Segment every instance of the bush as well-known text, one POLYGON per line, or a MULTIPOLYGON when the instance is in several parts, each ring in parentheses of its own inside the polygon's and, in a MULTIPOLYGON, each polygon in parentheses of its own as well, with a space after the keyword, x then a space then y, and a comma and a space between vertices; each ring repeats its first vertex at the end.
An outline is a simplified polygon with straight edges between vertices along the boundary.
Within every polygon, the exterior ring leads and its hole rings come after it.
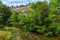
POLYGON ((50 24, 50 26, 46 28, 46 31, 44 33, 45 36, 54 36, 58 34, 60 34, 60 21, 56 21, 56 22, 50 24))
POLYGON ((59 30, 60 24, 59 26, 60 23, 57 21, 60 21, 59 16, 60 18, 59 9, 50 7, 47 7, 49 6, 45 3, 47 2, 36 2, 38 3, 33 3, 31 6, 32 9, 27 12, 27 14, 25 14, 25 15, 21 13, 21 15, 20 13, 18 18, 19 20, 19 24, 22 25, 24 30, 29 31, 36 31, 36 32, 44 34, 46 36, 52 36, 58 34, 56 33, 60 33, 60 28, 59 30), (58 11, 57 12, 57 10, 58 10, 58 11))
POLYGON ((15 27, 4 27, 4 30, 7 31, 11 31, 13 33, 20 32, 20 29, 19 29, 15 27))
POLYGON ((37 30, 35 30, 39 33, 42 33, 43 34, 46 29, 46 27, 44 26, 36 26, 37 28, 37 30))
POLYGON ((1 0, 0 1, 0 25, 6 25, 10 16, 11 12, 8 6, 4 5, 1 1, 1 0))
POLYGON ((11 32, 11 39, 9 40, 20 40, 21 38, 21 36, 20 29, 19 29, 15 27, 4 27, 4 30, 10 32, 11 32))
POLYGON ((7 31, 0 31, 0 40, 10 40, 12 35, 12 33, 7 31))
POLYGON ((20 13, 13 11, 15 12, 12 12, 10 17, 8 21, 10 21, 6 24, 9 26, 15 26, 15 28, 18 24, 19 20, 18 19, 18 14, 20 13))
MULTIPOLYGON (((31 8, 24 16, 24 13, 19 12, 21 13, 12 12, 12 15, 9 20, 10 22, 13 26, 21 28, 22 26, 23 29, 21 30, 29 31, 33 31, 44 34, 46 36, 50 36, 55 35, 59 33, 60 33, 60 22, 59 24, 60 18, 59 19, 60 15, 60 9, 59 8, 55 8, 48 6, 49 5, 45 2, 39 2, 31 4, 31 8)), ((10 28, 5 28, 5 30, 8 30, 13 32, 17 32, 16 28, 14 28, 8 27, 10 28)))

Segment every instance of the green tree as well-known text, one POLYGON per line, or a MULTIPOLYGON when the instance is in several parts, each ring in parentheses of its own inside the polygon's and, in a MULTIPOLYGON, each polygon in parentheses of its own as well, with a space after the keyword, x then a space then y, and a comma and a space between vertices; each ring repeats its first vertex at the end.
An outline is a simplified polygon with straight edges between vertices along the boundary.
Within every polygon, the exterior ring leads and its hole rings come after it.
MULTIPOLYGON (((60 21, 59 15, 60 16, 60 9, 59 8, 57 8, 58 6, 57 2, 56 5, 55 5, 55 1, 54 4, 52 4, 50 3, 50 6, 48 5, 46 1, 42 2, 33 3, 33 4, 31 4, 31 10, 28 11, 28 13, 26 14, 26 16, 23 17, 22 15, 23 19, 22 19, 23 21, 22 22, 24 23, 24 27, 28 30, 29 29, 29 31, 32 31, 33 30, 39 33, 45 34, 45 36, 52 36, 52 35, 55 35, 56 33, 60 33, 60 30, 58 29, 59 28, 59 25, 60 24, 59 21, 60 21), (56 6, 56 7, 53 7, 52 5, 56 6), (26 19, 26 20, 23 20, 23 19, 26 19), (26 20, 29 20, 29 21, 26 21, 26 20), (58 32, 57 30, 59 30, 58 32), (26 18, 27 18, 27 19, 26 18), (31 20, 30 20, 31 19, 31 20), (23 21, 24 21, 24 22, 23 21)), ((53 3, 53 2, 52 3, 53 3)))
POLYGON ((9 20, 9 24, 7 25, 14 26, 16 27, 18 24, 19 20, 18 19, 18 14, 20 13, 16 12, 12 12, 10 17, 9 20))
POLYGON ((54 8, 58 7, 60 2, 59 0, 50 0, 50 6, 54 8))
POLYGON ((31 6, 34 11, 33 10, 34 14, 32 15, 35 15, 35 19, 37 22, 36 23, 40 25, 39 22, 43 22, 41 23, 44 24, 44 21, 47 16, 48 16, 48 10, 49 12, 48 8, 49 9, 47 2, 39 2, 35 3, 34 5, 34 2, 31 6))
POLYGON ((1 24, 4 25, 6 24, 9 17, 10 17, 11 11, 10 11, 8 6, 4 5, 0 0, 0 26, 1 24))

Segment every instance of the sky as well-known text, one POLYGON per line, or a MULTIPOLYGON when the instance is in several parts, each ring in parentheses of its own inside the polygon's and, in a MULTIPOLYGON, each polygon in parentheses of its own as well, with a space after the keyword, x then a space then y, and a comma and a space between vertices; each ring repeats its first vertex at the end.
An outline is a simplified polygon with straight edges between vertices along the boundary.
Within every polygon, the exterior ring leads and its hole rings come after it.
MULTIPOLYGON (((30 3, 33 2, 42 1, 44 0, 1 0, 2 2, 8 6, 15 5, 13 6, 19 5, 23 5, 21 4, 25 5, 29 3, 30 1, 30 3)), ((50 2, 48 0, 46 1, 50 2)))

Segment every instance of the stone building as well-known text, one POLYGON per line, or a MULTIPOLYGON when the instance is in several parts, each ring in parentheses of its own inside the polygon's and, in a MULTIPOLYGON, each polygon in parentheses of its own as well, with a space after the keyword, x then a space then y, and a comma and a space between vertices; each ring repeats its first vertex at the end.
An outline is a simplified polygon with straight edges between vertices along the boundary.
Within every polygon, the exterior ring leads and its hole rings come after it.
POLYGON ((22 12, 25 13, 29 10, 30 6, 30 2, 28 5, 19 5, 13 6, 13 5, 8 8, 12 11, 22 12))

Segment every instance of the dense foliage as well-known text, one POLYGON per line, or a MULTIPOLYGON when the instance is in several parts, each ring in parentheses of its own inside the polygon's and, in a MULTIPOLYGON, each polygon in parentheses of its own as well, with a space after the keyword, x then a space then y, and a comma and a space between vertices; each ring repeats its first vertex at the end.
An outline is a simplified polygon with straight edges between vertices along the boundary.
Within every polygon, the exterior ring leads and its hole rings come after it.
POLYGON ((18 28, 14 27, 4 27, 4 29, 2 30, 0 30, 0 40, 16 40, 20 40, 20 30, 18 28), (17 39, 17 38, 18 38, 19 39, 17 39))
POLYGON ((18 20, 19 18, 19 23, 22 27, 23 25, 24 30, 29 31, 34 31, 45 35, 46 36, 52 36, 60 33, 60 28, 59 30, 60 24, 60 17, 59 19, 60 13, 60 8, 56 7, 53 8, 52 6, 48 6, 47 2, 39 2, 31 4, 31 7, 32 9, 28 11, 26 15, 22 14, 19 14, 18 20))
POLYGON ((0 2, 0 26, 2 24, 9 27, 4 28, 5 31, 12 31, 14 33, 14 32, 18 32, 18 29, 15 28, 14 27, 16 27, 22 29, 22 30, 28 31, 28 32, 33 31, 45 35, 45 36, 53 36, 54 35, 60 34, 60 18, 59 17, 60 17, 60 8, 59 7, 57 7, 58 6, 58 3, 57 3, 58 1, 56 1, 54 3, 52 2, 50 3, 50 5, 48 5, 46 1, 43 1, 43 2, 36 2, 36 3, 33 3, 31 4, 31 9, 30 10, 28 10, 28 12, 25 14, 21 12, 13 12, 11 13, 9 9, 6 5, 2 4, 2 2, 0 2), (56 7, 55 7, 55 3, 56 3, 56 7), (10 16, 10 14, 12 15, 10 16), (51 6, 54 5, 54 6, 51 6), (10 27, 13 27, 13 28, 10 27), (6 25, 5 25, 6 24, 6 25), (14 29, 13 28, 14 28, 14 29))
POLYGON ((10 17, 11 11, 10 11, 8 6, 4 5, 0 0, 0 26, 5 25, 6 25, 7 22, 9 17, 10 17))

